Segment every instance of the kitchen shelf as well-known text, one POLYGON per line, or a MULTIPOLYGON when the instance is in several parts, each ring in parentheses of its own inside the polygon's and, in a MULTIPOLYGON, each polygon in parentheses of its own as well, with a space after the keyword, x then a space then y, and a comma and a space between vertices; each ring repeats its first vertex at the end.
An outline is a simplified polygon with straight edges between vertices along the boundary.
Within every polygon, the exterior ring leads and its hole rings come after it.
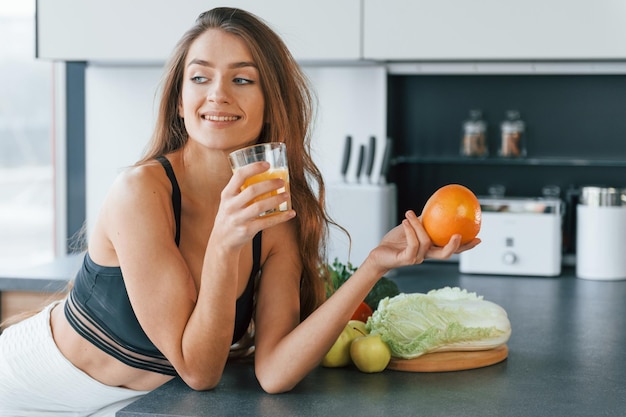
POLYGON ((478 165, 491 165, 542 166, 569 167, 618 167, 616 168, 626 167, 626 160, 596 159, 566 158, 501 158, 497 157, 477 158, 454 156, 399 156, 392 159, 392 165, 411 164, 455 164, 478 165))

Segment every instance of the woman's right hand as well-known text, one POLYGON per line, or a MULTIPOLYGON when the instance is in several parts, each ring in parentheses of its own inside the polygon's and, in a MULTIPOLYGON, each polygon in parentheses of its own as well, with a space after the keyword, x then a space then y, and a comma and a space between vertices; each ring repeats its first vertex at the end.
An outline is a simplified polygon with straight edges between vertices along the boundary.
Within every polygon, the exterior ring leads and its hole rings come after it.
POLYGON ((248 244, 259 231, 287 221, 296 216, 295 210, 275 213, 265 216, 258 215, 287 201, 290 197, 286 191, 251 203, 257 197, 285 187, 284 180, 276 178, 262 181, 251 185, 242 190, 245 180, 268 170, 271 166, 266 162, 257 162, 242 167, 236 170, 221 194, 221 199, 219 209, 215 219, 212 237, 217 234, 220 242, 234 248, 248 244))

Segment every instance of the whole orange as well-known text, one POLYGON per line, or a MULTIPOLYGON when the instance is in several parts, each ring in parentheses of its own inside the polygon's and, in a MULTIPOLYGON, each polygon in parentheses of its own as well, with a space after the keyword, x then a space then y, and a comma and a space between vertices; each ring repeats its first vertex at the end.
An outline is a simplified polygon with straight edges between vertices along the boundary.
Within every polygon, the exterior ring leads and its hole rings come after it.
POLYGON ((438 189, 427 201, 423 209, 421 217, 423 226, 434 244, 438 246, 444 246, 455 233, 462 236, 461 244, 467 243, 474 239, 480 231, 481 221, 481 209, 479 201, 473 192, 465 186, 458 184, 449 184, 438 189))

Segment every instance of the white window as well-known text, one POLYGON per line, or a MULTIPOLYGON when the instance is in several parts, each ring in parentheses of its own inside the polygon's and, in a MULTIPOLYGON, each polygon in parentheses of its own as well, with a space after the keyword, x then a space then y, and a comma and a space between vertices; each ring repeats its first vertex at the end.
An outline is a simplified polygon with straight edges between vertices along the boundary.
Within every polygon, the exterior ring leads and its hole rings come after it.
POLYGON ((40 61, 35 58, 35 0, 0 0, 0 84, 0 269, 5 270, 19 269, 52 260, 55 255, 55 184, 54 165, 53 94, 54 64, 48 61, 40 61))

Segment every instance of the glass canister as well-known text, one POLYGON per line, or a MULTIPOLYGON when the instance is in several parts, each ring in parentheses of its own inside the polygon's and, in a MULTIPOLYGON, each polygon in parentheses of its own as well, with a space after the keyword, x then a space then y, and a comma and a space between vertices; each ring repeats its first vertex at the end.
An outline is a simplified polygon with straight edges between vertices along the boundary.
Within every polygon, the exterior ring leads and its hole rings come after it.
POLYGON ((510 110, 506 112, 506 119, 501 124, 501 141, 498 154, 502 157, 511 158, 526 157, 526 146, 525 123, 520 117, 520 113, 516 110, 510 110))
POLYGON ((470 118, 463 123, 463 131, 460 152, 462 156, 473 157, 486 157, 488 154, 488 150, 486 134, 487 124, 482 118, 482 111, 475 109, 470 111, 469 117, 470 118))

